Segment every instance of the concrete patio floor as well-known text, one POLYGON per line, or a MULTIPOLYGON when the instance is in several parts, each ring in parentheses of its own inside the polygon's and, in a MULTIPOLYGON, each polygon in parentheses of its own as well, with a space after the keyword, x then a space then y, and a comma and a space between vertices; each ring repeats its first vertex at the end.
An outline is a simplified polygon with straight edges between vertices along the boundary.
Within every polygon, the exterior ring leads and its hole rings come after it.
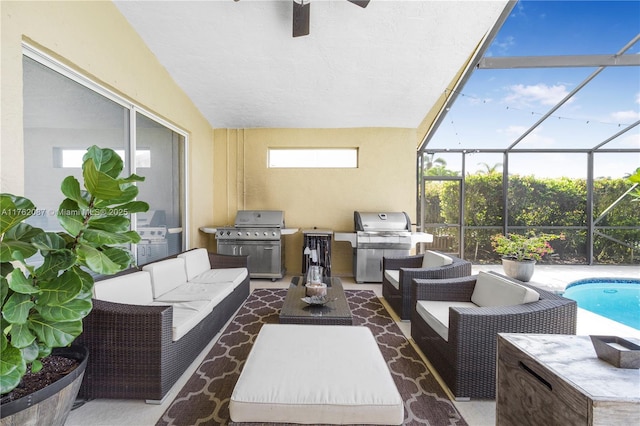
MULTIPOLYGON (((70 426, 92 426, 96 425, 115 426, 127 425, 136 426, 154 425, 174 398, 177 393, 193 373, 218 338, 217 336, 183 375, 162 403, 158 405, 147 404, 143 401, 119 400, 97 400, 91 401, 72 411, 65 425, 70 426)), ((567 284, 581 279, 597 277, 606 278, 640 278, 640 266, 598 265, 591 266, 583 265, 536 265, 536 271, 530 283, 551 291, 563 291, 567 284)), ((593 334, 603 334, 640 338, 640 331, 581 309, 578 311, 578 334, 584 335, 593 334)), ((454 401, 455 405, 470 426, 484 426, 495 425, 495 401, 472 400, 472 401, 454 401)), ((267 280, 251 280, 251 289, 262 288, 287 288, 290 282, 291 274, 275 282, 267 280)), ((371 289, 381 298, 381 284, 357 284, 352 277, 341 277, 345 289, 371 289)), ((501 265, 474 265, 473 273, 480 271, 502 271, 501 265)), ((402 322, 395 316, 396 321, 406 336, 410 339, 410 322, 402 322)))

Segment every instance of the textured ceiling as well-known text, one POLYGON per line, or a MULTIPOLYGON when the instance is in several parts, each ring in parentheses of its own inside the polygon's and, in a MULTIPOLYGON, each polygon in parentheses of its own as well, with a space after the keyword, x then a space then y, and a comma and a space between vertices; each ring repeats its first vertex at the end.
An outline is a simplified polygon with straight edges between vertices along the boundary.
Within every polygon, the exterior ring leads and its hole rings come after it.
POLYGON ((344 0, 312 0, 311 5, 310 36, 292 38, 292 0, 214 0, 210 1, 115 1, 116 5, 178 84, 192 100, 214 128, 284 128, 417 127, 484 36, 494 25, 507 4, 506 0, 454 1, 406 1, 374 0, 364 9, 344 0))

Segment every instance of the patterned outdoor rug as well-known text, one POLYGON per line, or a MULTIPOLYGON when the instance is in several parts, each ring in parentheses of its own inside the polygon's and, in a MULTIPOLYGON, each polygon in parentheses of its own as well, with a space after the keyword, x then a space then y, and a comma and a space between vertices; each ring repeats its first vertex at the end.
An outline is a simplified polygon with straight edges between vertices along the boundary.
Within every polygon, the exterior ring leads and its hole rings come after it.
MULTIPOLYGON (((260 289, 254 291, 225 330, 197 370, 182 389, 160 419, 156 425, 227 425, 229 421, 229 399, 253 343, 262 325, 266 323, 278 323, 278 315, 286 294, 286 289, 260 289)), ((463 425, 467 424, 391 317, 375 294, 368 290, 346 290, 346 294, 354 317, 354 325, 364 325, 370 328, 377 341, 405 404, 405 425, 463 425)))

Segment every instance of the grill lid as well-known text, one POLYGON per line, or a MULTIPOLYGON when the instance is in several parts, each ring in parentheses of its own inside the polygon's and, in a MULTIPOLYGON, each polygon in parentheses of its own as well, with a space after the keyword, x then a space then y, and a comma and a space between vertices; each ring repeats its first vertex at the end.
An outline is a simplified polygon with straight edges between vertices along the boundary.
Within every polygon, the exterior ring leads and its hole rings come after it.
POLYGON ((253 228, 284 228, 284 211, 266 210, 242 210, 237 212, 235 222, 235 227, 242 228, 252 227, 253 228))
POLYGON ((362 212, 354 211, 354 226, 356 231, 363 231, 368 232, 375 231, 379 232, 380 231, 411 231, 411 224, 409 216, 406 212, 362 212))

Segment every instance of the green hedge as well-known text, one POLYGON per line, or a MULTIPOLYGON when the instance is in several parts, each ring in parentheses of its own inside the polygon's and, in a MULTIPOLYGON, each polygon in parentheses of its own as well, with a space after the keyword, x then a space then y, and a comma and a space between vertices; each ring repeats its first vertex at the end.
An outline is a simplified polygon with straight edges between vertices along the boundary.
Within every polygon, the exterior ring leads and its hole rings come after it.
MULTIPOLYGON (((551 242, 556 253, 543 259, 542 263, 587 263, 587 187, 585 179, 558 178, 539 178, 532 176, 509 176, 508 195, 508 225, 515 228, 510 232, 525 232, 525 228, 547 233, 564 234, 566 238, 551 242)), ((640 255, 640 209, 637 202, 632 202, 632 197, 628 196, 598 221, 599 216, 630 188, 630 183, 625 179, 604 178, 594 181, 594 198, 593 215, 597 231, 607 236, 594 235, 594 262, 599 263, 638 263, 640 255)), ((465 179, 465 240, 464 257, 475 262, 498 262, 499 258, 491 249, 490 236, 501 232, 503 220, 502 173, 468 175, 465 179)), ((456 181, 427 182, 425 190, 426 212, 427 222, 458 223, 459 207, 458 191, 459 185, 456 181)))

